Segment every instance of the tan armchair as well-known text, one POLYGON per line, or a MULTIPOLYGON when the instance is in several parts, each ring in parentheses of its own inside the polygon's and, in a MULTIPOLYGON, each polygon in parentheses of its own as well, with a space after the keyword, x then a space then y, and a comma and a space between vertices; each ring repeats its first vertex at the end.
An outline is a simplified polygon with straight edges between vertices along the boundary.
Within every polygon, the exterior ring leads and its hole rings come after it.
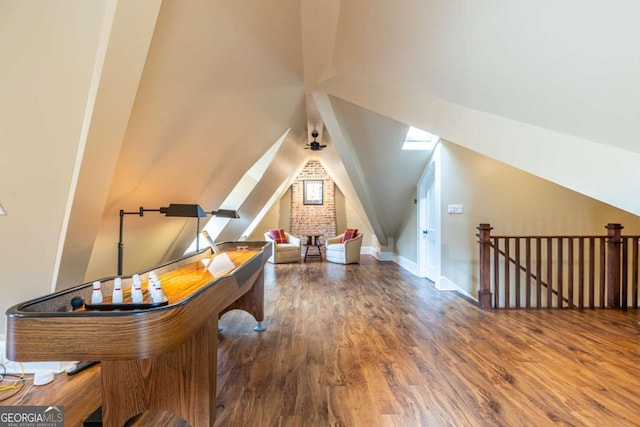
POLYGON ((358 233, 355 238, 350 239, 343 243, 342 240, 345 234, 343 233, 335 237, 327 239, 325 243, 325 257, 327 261, 344 264, 358 263, 360 260, 360 253, 363 237, 363 233, 358 233))
POLYGON ((300 239, 286 232, 287 242, 285 243, 276 243, 272 238, 269 232, 264 233, 266 241, 272 242, 272 255, 267 261, 276 264, 281 263, 301 262, 301 243, 300 239))

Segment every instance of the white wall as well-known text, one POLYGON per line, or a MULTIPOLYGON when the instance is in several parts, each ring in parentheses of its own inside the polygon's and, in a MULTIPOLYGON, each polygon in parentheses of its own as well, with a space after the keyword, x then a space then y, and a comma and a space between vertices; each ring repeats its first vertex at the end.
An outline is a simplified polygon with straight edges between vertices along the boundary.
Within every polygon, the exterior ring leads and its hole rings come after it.
MULTIPOLYGON (((265 241, 264 233, 268 232, 271 228, 280 228, 280 219, 281 203, 274 203, 271 209, 267 211, 263 218, 253 231, 247 238, 247 240, 252 241, 265 241)), ((289 228, 281 227, 287 229, 289 228)))
MULTIPOLYGON (((8 214, 0 218, 0 309, 4 315, 7 308, 19 302, 49 293, 53 286, 57 253, 64 227, 73 174, 76 169, 76 154, 82 146, 82 128, 88 102, 104 22, 109 19, 108 1, 52 0, 44 2, 13 1, 0 3, 0 57, 3 64, 0 70, 0 202, 8 214)), ((6 320, 2 315, 0 325, 3 332, 6 320)))
POLYGON ((607 234, 604 226, 608 223, 620 223, 624 225, 623 234, 640 234, 640 221, 639 217, 509 166, 449 142, 443 141, 442 150, 442 276, 473 297, 477 297, 478 275, 478 261, 477 226, 481 223, 490 223, 493 227, 492 234, 607 234), (463 204, 463 215, 447 214, 447 204, 463 204))
MULTIPOLYGON (((418 242, 417 237, 417 206, 414 202, 416 195, 414 194, 414 199, 407 201, 406 206, 404 206, 404 220, 398 234, 396 241, 396 251, 397 255, 416 264, 417 260, 417 246, 418 242)), ((402 213, 403 207, 398 207, 399 214, 402 213)))
POLYGON ((336 209, 336 233, 339 234, 347 228, 349 227, 348 222, 346 211, 346 199, 344 195, 340 190, 336 184, 334 187, 335 193, 334 197, 336 209))
MULTIPOLYGON (((360 215, 361 209, 356 209, 349 200, 346 200, 345 207, 346 211, 347 225, 348 228, 355 228, 359 230, 359 233, 363 233, 363 245, 362 243, 363 250, 368 247, 372 247, 373 248, 378 246, 378 242, 371 226, 367 218, 360 215)), ((344 232, 345 230, 336 229, 338 235, 344 232)))

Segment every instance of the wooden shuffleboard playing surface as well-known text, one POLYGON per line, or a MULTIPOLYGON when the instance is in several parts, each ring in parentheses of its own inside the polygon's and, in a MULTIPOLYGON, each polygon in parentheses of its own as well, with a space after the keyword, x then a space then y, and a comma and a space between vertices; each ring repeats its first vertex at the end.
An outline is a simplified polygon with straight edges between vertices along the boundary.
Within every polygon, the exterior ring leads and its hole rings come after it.
MULTIPOLYGON (((174 306, 186 300, 207 286, 213 281, 229 274, 258 254, 259 250, 255 249, 241 250, 225 250, 211 257, 199 259, 177 268, 158 275, 158 278, 161 282, 166 301, 174 306)), ((131 299, 131 288, 123 289, 123 310, 133 306, 138 306, 144 309, 146 305, 153 307, 149 287, 149 280, 142 282, 143 294, 143 303, 135 305, 131 299)), ((113 304, 111 296, 105 294, 103 304, 111 309, 117 309, 119 304, 113 304)), ((97 310, 101 304, 88 304, 90 312, 93 306, 97 310)), ((77 310, 82 311, 88 310, 83 307, 77 310)))

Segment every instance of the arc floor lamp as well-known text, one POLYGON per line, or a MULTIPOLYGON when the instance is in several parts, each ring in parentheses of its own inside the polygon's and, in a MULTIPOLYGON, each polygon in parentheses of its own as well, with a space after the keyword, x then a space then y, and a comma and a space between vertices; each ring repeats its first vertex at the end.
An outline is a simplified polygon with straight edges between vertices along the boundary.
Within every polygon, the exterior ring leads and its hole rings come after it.
POLYGON ((138 211, 134 211, 128 212, 121 209, 119 213, 119 234, 118 249, 117 272, 118 277, 122 275, 123 259, 123 250, 124 246, 123 239, 123 224, 125 215, 134 215, 144 216, 144 212, 159 212, 168 217, 193 217, 197 218, 196 238, 196 251, 199 251, 200 219, 207 216, 208 214, 219 217, 232 218, 239 218, 237 211, 233 210, 221 209, 214 211, 207 212, 198 204, 171 204, 167 207, 162 207, 155 209, 148 209, 140 207, 138 211))

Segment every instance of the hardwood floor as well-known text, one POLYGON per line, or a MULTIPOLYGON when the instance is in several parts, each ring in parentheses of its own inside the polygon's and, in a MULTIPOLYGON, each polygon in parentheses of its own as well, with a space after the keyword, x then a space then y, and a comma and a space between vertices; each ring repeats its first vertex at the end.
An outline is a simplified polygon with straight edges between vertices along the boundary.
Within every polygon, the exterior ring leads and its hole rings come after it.
POLYGON ((436 291, 430 282, 415 277, 392 262, 380 263, 365 255, 359 265, 341 265, 322 262, 265 266, 265 333, 255 333, 252 316, 235 310, 222 316, 218 352, 217 426, 552 426, 640 426, 640 333, 638 311, 482 311, 456 294, 436 291))

